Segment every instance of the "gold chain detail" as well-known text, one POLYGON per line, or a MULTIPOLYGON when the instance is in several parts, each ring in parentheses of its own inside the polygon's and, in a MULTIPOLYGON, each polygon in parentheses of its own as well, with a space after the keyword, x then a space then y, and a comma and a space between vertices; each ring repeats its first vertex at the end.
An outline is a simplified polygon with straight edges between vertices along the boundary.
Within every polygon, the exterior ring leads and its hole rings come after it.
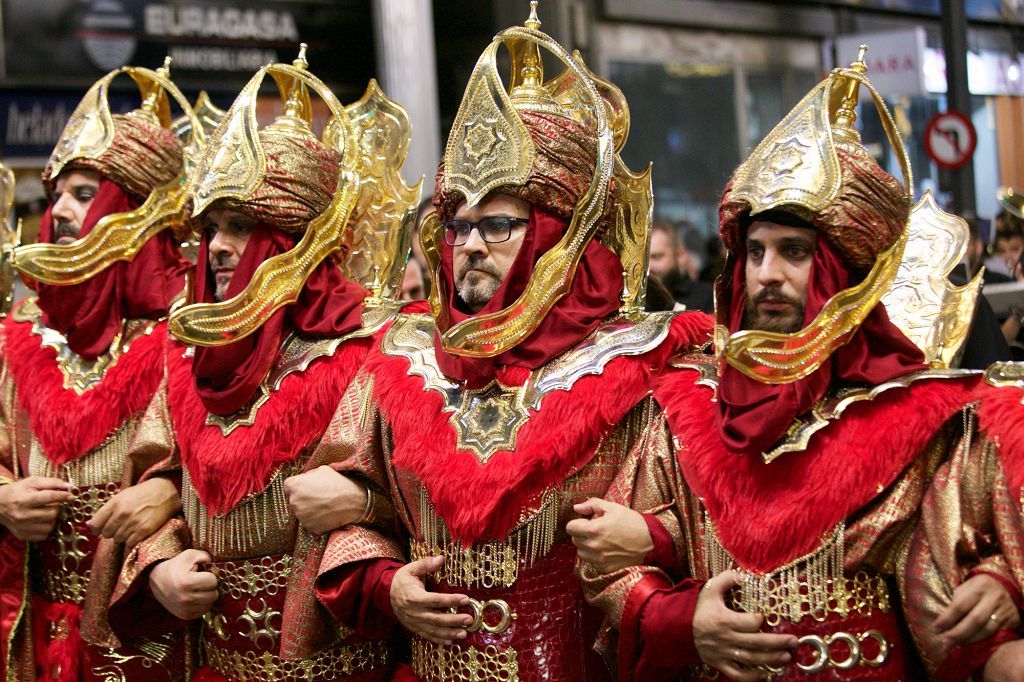
POLYGON ((330 680, 360 672, 366 672, 388 665, 389 654, 386 643, 378 641, 349 644, 339 643, 318 653, 312 657, 303 659, 284 659, 268 652, 263 653, 231 651, 219 648, 206 640, 204 647, 208 665, 215 672, 236 682, 309 682, 315 679, 330 680))
POLYGON ((56 550, 62 567, 49 570, 40 570, 36 578, 36 587, 44 598, 52 602, 82 604, 91 578, 91 570, 79 571, 80 561, 88 556, 80 546, 88 542, 88 538, 80 533, 77 527, 89 520, 99 509, 116 494, 120 487, 119 483, 107 483, 103 485, 71 489, 73 499, 61 506, 53 535, 60 548, 56 550))
MULTIPOLYGON (((849 578, 844 573, 844 544, 845 524, 839 523, 815 551, 768 574, 760 574, 738 568, 739 585, 733 592, 731 597, 734 608, 749 613, 762 613, 768 624, 774 626, 784 619, 797 623, 808 616, 820 622, 832 614, 843 616, 855 611, 864 614, 877 610, 887 612, 890 606, 888 586, 882 577, 862 571, 849 578)), ((706 518, 705 546, 710 576, 714 576, 737 566, 735 561, 719 541, 713 523, 706 518)))
POLYGON ((42 571, 37 587, 44 599, 53 603, 78 604, 83 604, 91 577, 91 570, 86 570, 82 575, 68 570, 42 571))
POLYGON ((29 475, 58 478, 77 486, 93 486, 121 479, 128 454, 138 421, 133 419, 126 422, 100 445, 82 456, 63 464, 55 465, 47 458, 39 442, 33 437, 30 444, 28 469, 29 475))
POLYGON ((511 648, 500 651, 493 645, 488 645, 482 650, 475 647, 458 645, 444 646, 415 637, 412 643, 412 666, 416 675, 427 680, 437 680, 447 682, 516 682, 518 678, 518 667, 517 652, 511 648))
POLYGON ((199 499, 191 480, 187 467, 183 469, 182 504, 185 518, 193 537, 194 545, 216 556, 232 557, 276 554, 291 547, 296 522, 289 509, 284 491, 284 480, 302 469, 297 465, 285 465, 275 473, 266 488, 249 496, 224 515, 216 516, 209 514, 207 507, 199 499))
POLYGON ((423 531, 423 541, 415 541, 410 545, 413 559, 444 554, 446 563, 434 574, 436 579, 452 586, 494 588, 512 586, 517 580, 520 562, 527 568, 548 554, 553 546, 558 525, 562 495, 558 490, 550 490, 544 495, 539 509, 529 514, 503 541, 482 543, 466 547, 452 538, 446 524, 437 514, 425 491, 420 492, 420 519, 423 531))
POLYGON ((246 596, 274 596, 287 587, 287 583, 292 570, 292 555, 282 555, 277 558, 269 557, 237 562, 228 561, 209 564, 209 570, 217 577, 220 593, 234 600, 240 600, 246 596))

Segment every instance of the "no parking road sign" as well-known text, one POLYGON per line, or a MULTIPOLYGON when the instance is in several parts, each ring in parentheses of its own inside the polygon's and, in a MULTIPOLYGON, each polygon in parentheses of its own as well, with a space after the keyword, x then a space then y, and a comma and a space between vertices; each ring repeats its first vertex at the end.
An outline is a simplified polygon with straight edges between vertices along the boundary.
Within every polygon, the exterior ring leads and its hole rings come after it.
POLYGON ((957 170, 963 166, 971 159, 977 144, 977 136, 974 126, 967 117, 956 111, 948 111, 934 116, 927 125, 924 141, 927 154, 939 167, 948 170, 957 170))

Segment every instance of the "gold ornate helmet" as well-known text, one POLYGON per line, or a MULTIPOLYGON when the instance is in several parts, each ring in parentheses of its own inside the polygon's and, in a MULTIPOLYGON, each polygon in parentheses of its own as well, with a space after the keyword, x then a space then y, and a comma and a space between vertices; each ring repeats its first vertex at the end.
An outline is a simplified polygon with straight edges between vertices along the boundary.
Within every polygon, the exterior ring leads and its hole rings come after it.
POLYGON ((119 185, 143 204, 135 210, 104 216, 85 237, 65 245, 42 243, 23 246, 15 250, 13 264, 24 275, 45 284, 70 285, 87 280, 116 262, 132 260, 150 237, 166 229, 173 229, 178 237, 187 233, 184 182, 190 166, 199 154, 205 139, 202 126, 193 123, 184 141, 179 140, 172 129, 170 98, 182 109, 184 119, 195 122, 195 115, 187 100, 170 78, 168 57, 158 70, 129 66, 111 71, 91 87, 73 112, 43 172, 44 183, 51 187, 60 173, 73 167, 95 170, 119 185), (142 101, 140 107, 126 114, 112 114, 108 98, 109 84, 122 73, 130 76, 138 87, 142 101))
MULTIPOLYGON (((246 288, 232 299, 216 303, 195 302, 193 296, 169 317, 170 333, 187 343, 204 346, 223 345, 252 334, 280 308, 295 301, 310 274, 327 258, 335 258, 345 275, 371 291, 367 306, 387 303, 400 288, 421 185, 406 187, 398 172, 407 154, 411 133, 407 112, 371 82, 362 99, 345 108, 324 83, 308 71, 304 45, 293 64, 272 64, 260 69, 247 83, 214 132, 187 189, 194 217, 215 204, 239 210, 282 231, 302 235, 296 247, 266 260, 257 268, 246 288), (276 83, 285 112, 265 128, 257 128, 256 109, 259 87, 269 75, 276 83), (312 131, 311 90, 328 106, 330 117, 320 137, 312 131)), ((382 311, 393 310, 393 305, 377 305, 382 311)))
POLYGON ((863 45, 860 56, 850 67, 836 69, 821 83, 813 89, 766 137, 736 171, 720 205, 720 233, 727 248, 734 253, 741 247, 742 225, 747 217, 778 209, 795 215, 818 229, 851 267, 868 270, 862 281, 833 295, 805 328, 791 334, 748 329, 729 333, 726 309, 732 283, 723 275, 717 293, 716 352, 743 374, 763 383, 777 384, 794 382, 814 372, 836 349, 848 342, 874 307, 894 285, 907 242, 910 213, 911 171, 904 145, 886 105, 866 76, 863 45), (903 185, 879 167, 864 148, 853 125, 860 86, 868 89, 902 169, 903 185))
POLYGON ((440 273, 442 231, 437 215, 425 221, 420 232, 423 251, 436 284, 429 300, 440 330, 442 347, 454 356, 493 357, 511 349, 535 331, 555 303, 570 291, 575 271, 588 244, 596 237, 620 257, 625 275, 622 309, 626 314, 643 311, 647 273, 647 243, 653 203, 649 168, 637 175, 628 169, 619 155, 629 131, 629 111, 623 95, 614 85, 593 75, 577 52, 571 55, 550 36, 542 32, 533 1, 526 25, 509 28, 497 34, 476 63, 448 140, 434 200, 439 212, 447 219, 461 200, 473 206, 493 190, 511 194, 544 207, 569 223, 562 239, 539 259, 521 296, 502 311, 476 315, 452 326, 442 303, 449 296, 440 273), (565 67, 556 78, 544 81, 542 48, 565 67), (498 50, 504 45, 511 58, 511 79, 503 83, 498 68, 498 50), (533 129, 558 130, 557 136, 535 133, 533 129))

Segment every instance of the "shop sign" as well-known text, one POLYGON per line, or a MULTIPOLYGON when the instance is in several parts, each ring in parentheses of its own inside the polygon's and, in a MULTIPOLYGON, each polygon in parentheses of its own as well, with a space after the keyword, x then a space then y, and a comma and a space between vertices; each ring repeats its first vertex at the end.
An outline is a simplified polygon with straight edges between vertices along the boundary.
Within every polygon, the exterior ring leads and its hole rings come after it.
MULTIPOLYGON (((1024 95, 1024 62, 1020 55, 987 50, 977 52, 969 51, 967 55, 968 83, 970 94, 982 96, 1007 95, 1024 95)), ((945 93, 947 89, 945 55, 941 49, 930 48, 926 50, 924 71, 926 92, 936 94, 945 93)))
POLYGON ((926 94, 923 72, 926 44, 925 30, 920 26, 909 29, 894 32, 853 34, 837 38, 835 42, 837 65, 846 66, 857 58, 860 44, 867 45, 866 62, 868 66, 868 77, 882 96, 913 96, 926 94))

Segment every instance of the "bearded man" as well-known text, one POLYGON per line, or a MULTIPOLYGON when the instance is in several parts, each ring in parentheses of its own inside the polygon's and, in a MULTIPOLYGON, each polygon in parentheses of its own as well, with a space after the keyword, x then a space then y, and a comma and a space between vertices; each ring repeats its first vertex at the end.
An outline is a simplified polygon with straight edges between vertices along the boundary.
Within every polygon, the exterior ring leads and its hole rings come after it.
MULTIPOLYGON (((394 618, 412 634, 412 664, 399 678, 432 681, 471 679, 595 681, 608 678, 608 669, 591 648, 601 618, 585 604, 574 570, 575 550, 564 528, 576 505, 613 488, 628 489, 641 510, 658 514, 669 506, 671 483, 661 462, 669 447, 664 422, 648 395, 650 372, 676 350, 707 341, 709 330, 704 314, 642 313, 651 197, 649 175, 631 173, 614 154, 624 144, 629 115, 620 91, 595 76, 542 31, 534 12, 524 26, 504 30, 484 52, 470 81, 437 178, 434 200, 438 220, 423 225, 421 237, 432 275, 431 315, 400 315, 343 401, 322 448, 348 457, 351 469, 391 492, 412 562, 355 562, 328 549, 316 586, 318 596, 338 617, 368 623, 394 618), (496 52, 503 44, 511 51, 515 68, 507 93, 497 72, 496 52), (543 81, 541 46, 565 65, 565 73, 543 81)), ((331 546, 350 548, 365 530, 347 527, 332 534, 331 546)))
POLYGON ((183 146, 170 128, 169 93, 190 117, 189 104, 169 80, 166 63, 158 72, 131 66, 111 72, 92 87, 69 121, 42 177, 52 198, 41 224, 40 243, 15 250, 14 265, 35 282, 38 296, 24 300, 5 321, 2 330, 2 397, 0 415, 4 434, 0 448, 0 552, 0 634, 5 680, 106 680, 113 676, 174 680, 183 679, 182 640, 167 633, 136 633, 119 641, 107 627, 106 608, 123 552, 157 529, 178 510, 179 473, 173 460, 144 453, 128 456, 129 443, 151 426, 143 413, 165 377, 162 352, 170 303, 182 291, 187 263, 179 254, 172 228, 183 224, 178 192, 183 178, 183 146), (140 88, 143 106, 128 114, 111 115, 106 95, 109 82, 122 72, 131 75, 140 88))
MULTIPOLYGON (((720 233, 729 255, 726 273, 719 281, 715 358, 697 354, 677 357, 655 381, 654 396, 665 407, 684 484, 676 493, 688 549, 668 571, 680 579, 675 585, 626 561, 615 564, 592 546, 580 551, 592 601, 604 608, 617 631, 621 680, 708 679, 724 674, 731 679, 909 680, 953 670, 949 679, 962 679, 976 670, 999 676, 997 651, 1019 624, 1016 557, 999 546, 993 526, 941 526, 942 541, 920 537, 920 511, 936 471, 956 453, 984 459, 985 442, 974 438, 970 405, 977 391, 976 374, 928 367, 949 365, 966 336, 978 285, 939 303, 948 326, 920 347, 911 340, 912 327, 893 321, 914 309, 896 304, 904 288, 919 306, 928 296, 901 274, 911 215, 908 191, 869 157, 852 126, 859 87, 867 82, 863 55, 851 67, 834 71, 780 123, 737 170, 720 204, 720 233), (955 567, 925 560, 922 543, 954 560, 955 567), (966 616, 976 604, 987 610, 983 628, 966 616)), ((955 220, 924 201, 914 209, 932 231, 955 220)), ((875 98, 907 178, 910 168, 886 109, 875 98)), ((932 257, 916 253, 906 262, 933 271, 944 256, 936 250, 932 257)), ((587 540, 615 540, 611 532, 587 540)), ((1012 528, 1020 519, 1002 514, 1012 528)), ((656 556, 659 532, 651 532, 656 556)), ((924 249, 942 243, 924 239, 924 249)), ((940 291, 949 284, 939 272, 940 291)))
MULTIPOLYGON (((272 679, 323 682, 388 679, 393 655, 386 630, 365 637, 333 618, 317 602, 312 587, 326 540, 315 529, 340 514, 371 522, 383 499, 330 469, 330 459, 311 456, 377 332, 398 308, 383 297, 397 294, 408 245, 400 237, 415 211, 419 191, 404 187, 398 174, 409 141, 408 114, 371 83, 363 99, 345 108, 306 68, 305 45, 295 63, 264 66, 244 87, 205 152, 188 191, 201 237, 190 301, 171 316, 171 333, 194 348, 167 346, 168 390, 149 405, 166 427, 134 447, 179 453, 183 471, 183 517, 174 518, 129 556, 111 606, 111 625, 127 632, 150 618, 171 629, 190 621, 199 632, 203 665, 193 679, 241 682, 272 679), (241 142, 231 131, 249 125, 261 81, 270 76, 278 83, 285 113, 241 142), (304 518, 302 528, 289 503, 314 498, 324 489, 348 498, 347 506, 316 509, 322 519, 304 518), (325 102, 332 116, 321 137, 311 130, 310 89, 325 102)), ((398 556, 384 547, 382 556, 398 556)))

